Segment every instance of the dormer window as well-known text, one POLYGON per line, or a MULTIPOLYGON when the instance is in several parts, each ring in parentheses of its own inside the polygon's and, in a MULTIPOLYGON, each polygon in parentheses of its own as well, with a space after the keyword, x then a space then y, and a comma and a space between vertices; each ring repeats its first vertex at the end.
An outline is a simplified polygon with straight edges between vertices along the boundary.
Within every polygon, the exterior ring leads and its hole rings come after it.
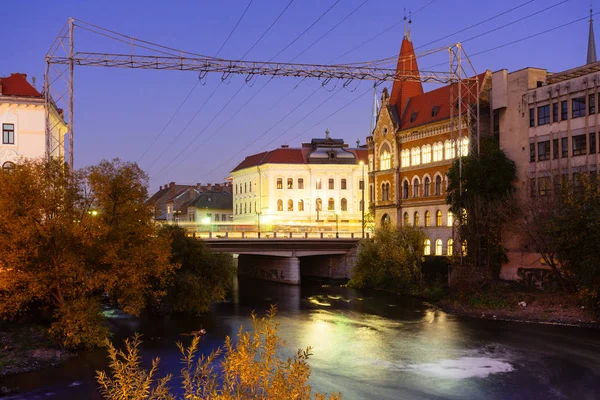
POLYGON ((334 158, 335 160, 336 154, 335 152, 329 152, 329 159, 333 160, 334 158))
POLYGON ((436 117, 438 114, 439 110, 439 106, 434 106, 432 109, 432 117, 436 117))
POLYGON ((411 115, 410 120, 411 124, 413 121, 414 123, 416 119, 418 114, 417 112, 413 112, 411 115))

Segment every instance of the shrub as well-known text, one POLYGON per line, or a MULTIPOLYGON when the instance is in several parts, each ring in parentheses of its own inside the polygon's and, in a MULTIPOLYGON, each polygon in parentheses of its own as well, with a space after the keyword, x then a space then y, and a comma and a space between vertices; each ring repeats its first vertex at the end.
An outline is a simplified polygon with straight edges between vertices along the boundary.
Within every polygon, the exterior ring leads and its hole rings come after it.
POLYGON ((109 333, 108 329, 104 324, 104 320, 101 314, 99 302, 95 299, 83 298, 79 298, 68 302, 64 304, 55 311, 55 319, 50 328, 50 336, 55 342, 60 343, 67 348, 74 349, 95 347, 102 344, 109 333))

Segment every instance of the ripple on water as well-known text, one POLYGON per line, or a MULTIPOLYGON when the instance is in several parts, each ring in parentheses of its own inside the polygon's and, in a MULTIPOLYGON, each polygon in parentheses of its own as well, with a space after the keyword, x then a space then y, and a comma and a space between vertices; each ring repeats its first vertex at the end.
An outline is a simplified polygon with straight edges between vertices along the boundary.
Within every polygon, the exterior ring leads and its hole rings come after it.
POLYGON ((470 357, 467 356, 454 359, 443 359, 435 362, 414 364, 405 364, 384 361, 376 362, 375 364, 394 371, 413 372, 418 374, 446 379, 484 378, 494 374, 510 372, 514 370, 513 366, 506 360, 487 357, 470 357))

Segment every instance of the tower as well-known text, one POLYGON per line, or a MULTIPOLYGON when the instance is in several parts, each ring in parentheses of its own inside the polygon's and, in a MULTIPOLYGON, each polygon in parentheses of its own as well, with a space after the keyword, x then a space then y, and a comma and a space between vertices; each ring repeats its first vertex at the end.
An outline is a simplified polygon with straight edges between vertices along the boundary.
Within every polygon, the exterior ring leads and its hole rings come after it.
POLYGON ((593 11, 590 3, 590 8, 589 31, 588 41, 587 60, 587 64, 593 63, 597 61, 596 53, 595 40, 593 26, 593 11))

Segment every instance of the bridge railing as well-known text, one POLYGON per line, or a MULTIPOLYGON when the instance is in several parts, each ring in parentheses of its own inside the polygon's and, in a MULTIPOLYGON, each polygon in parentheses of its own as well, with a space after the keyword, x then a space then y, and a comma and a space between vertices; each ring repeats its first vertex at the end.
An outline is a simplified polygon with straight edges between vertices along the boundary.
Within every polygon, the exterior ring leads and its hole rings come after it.
MULTIPOLYGON (((209 232, 195 232, 191 234, 192 237, 204 239, 282 239, 328 239, 332 240, 339 239, 358 239, 362 238, 362 232, 305 232, 259 232, 255 231, 223 232, 209 232)), ((365 232, 364 238, 369 238, 373 235, 369 232, 365 232)))

